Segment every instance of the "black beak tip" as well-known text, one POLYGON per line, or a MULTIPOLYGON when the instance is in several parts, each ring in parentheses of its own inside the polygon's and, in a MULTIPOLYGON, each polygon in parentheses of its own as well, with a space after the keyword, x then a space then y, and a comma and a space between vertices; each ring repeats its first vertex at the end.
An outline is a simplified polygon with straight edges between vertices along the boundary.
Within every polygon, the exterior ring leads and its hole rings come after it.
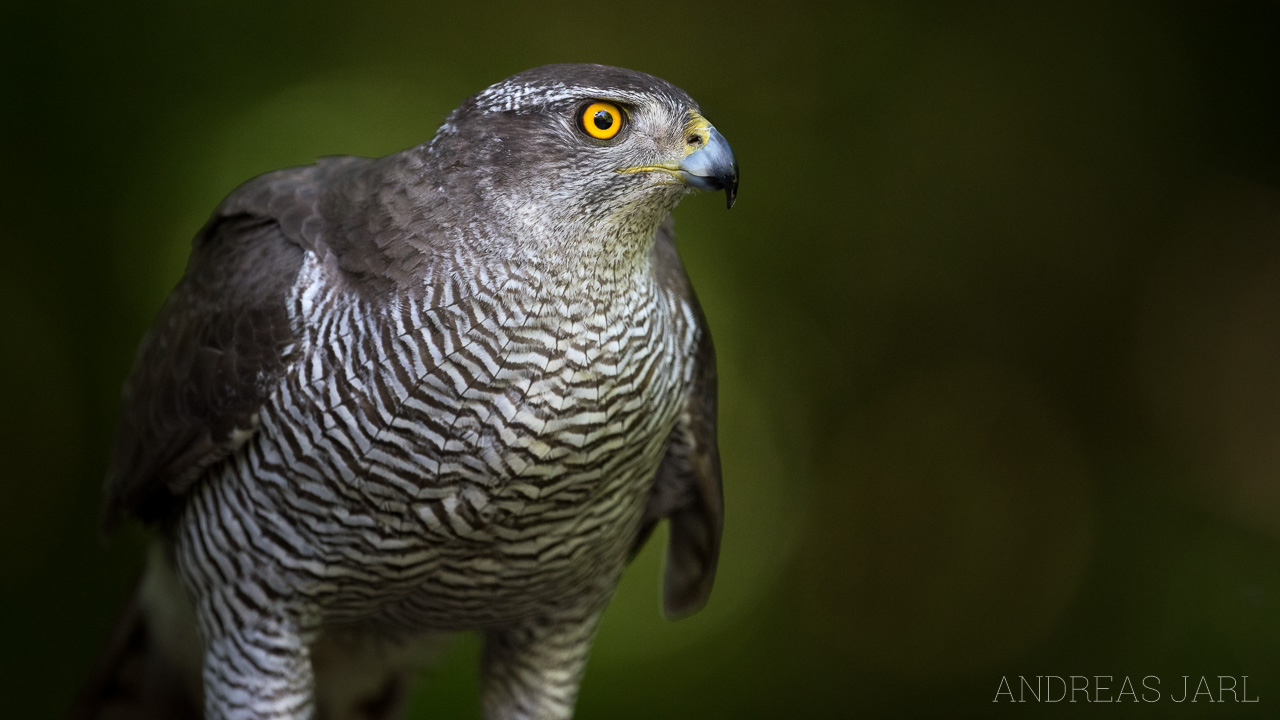
POLYGON ((714 128, 710 128, 707 141, 702 147, 692 152, 679 166, 680 176, 688 185, 706 191, 726 191, 726 208, 732 208, 736 201, 739 179, 738 164, 727 142, 714 128))

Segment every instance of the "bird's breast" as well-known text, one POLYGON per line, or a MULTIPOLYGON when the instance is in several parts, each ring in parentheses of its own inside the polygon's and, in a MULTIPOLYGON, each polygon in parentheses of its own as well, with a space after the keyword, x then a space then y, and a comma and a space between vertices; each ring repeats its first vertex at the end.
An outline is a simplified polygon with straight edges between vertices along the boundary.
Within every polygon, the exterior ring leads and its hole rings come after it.
POLYGON ((292 363, 263 410, 259 433, 225 470, 230 496, 244 499, 242 516, 248 535, 277 538, 304 559, 281 566, 282 582, 294 582, 336 617, 359 618, 379 613, 419 627, 458 627, 508 621, 547 602, 607 586, 622 568, 637 534, 646 501, 692 376, 692 357, 698 340, 691 310, 653 282, 603 284, 604 294, 547 293, 531 282, 522 293, 511 278, 476 276, 465 282, 454 276, 392 300, 376 301, 350 293, 313 258, 306 259, 289 308, 299 341, 290 352, 292 363))
POLYGON ((293 302, 296 323, 308 333, 308 351, 280 396, 280 412, 292 419, 297 458, 335 487, 360 488, 368 507, 348 509, 416 522, 426 534, 489 542, 496 533, 584 510, 593 502, 639 503, 655 472, 689 378, 693 339, 685 312, 651 280, 597 285, 594 294, 539 290, 549 284, 490 274, 463 281, 455 276, 381 306, 358 300, 317 280, 293 302))

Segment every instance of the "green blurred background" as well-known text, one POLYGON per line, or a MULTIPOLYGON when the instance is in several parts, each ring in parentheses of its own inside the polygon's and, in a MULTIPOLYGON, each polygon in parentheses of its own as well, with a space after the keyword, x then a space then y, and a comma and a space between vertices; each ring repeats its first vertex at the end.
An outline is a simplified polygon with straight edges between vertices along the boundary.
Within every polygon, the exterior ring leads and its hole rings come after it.
MULTIPOLYGON (((0 692, 7 717, 59 717, 91 667, 140 569, 146 533, 135 527, 104 539, 96 524, 100 485, 120 387, 138 340, 183 269, 189 239, 221 197, 250 175, 334 153, 381 155, 424 141, 462 98, 517 71, 547 62, 594 61, 646 70, 686 88, 733 144, 744 172, 738 207, 692 196, 676 212, 681 248, 717 337, 722 378, 721 434, 728 512, 722 571, 708 610, 672 625, 659 617, 660 536, 633 566, 604 622, 578 707, 581 718, 1072 717, 1280 717, 1280 5, 1274 2, 853 2, 836 9, 789 2, 770 10, 662 0, 535 5, 387 2, 8 3, 0 12, 0 230, 5 258, 0 265, 0 445, 0 692), (992 704, 1002 675, 1159 675, 1166 699, 1151 705, 992 704), (1171 704, 1183 675, 1246 675, 1257 704, 1171 704)), ((475 641, 464 641, 416 694, 414 717, 478 718, 475 641)))

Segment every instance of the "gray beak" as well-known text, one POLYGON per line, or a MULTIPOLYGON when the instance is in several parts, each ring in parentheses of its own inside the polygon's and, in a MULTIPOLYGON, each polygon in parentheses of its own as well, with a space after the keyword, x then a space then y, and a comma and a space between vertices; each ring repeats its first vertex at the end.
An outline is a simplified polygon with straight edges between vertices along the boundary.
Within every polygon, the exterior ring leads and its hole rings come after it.
POLYGON ((714 127, 707 127, 707 138, 701 147, 686 156, 679 166, 681 177, 687 184, 703 190, 716 191, 723 189, 726 194, 727 208, 732 208, 736 199, 738 184, 738 165, 729 144, 714 127))

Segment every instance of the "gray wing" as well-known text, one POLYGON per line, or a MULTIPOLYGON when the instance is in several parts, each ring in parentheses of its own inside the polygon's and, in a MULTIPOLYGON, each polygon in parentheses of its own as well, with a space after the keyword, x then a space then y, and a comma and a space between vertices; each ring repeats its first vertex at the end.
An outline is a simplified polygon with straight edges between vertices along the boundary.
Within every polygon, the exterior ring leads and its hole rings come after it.
POLYGON ((141 346, 125 388, 107 480, 104 520, 109 528, 127 513, 149 522, 165 520, 181 506, 180 498, 206 469, 247 441, 256 429, 259 410, 290 361, 286 351, 295 341, 287 310, 287 298, 318 227, 318 181, 354 162, 336 160, 331 163, 276 172, 253 179, 229 195, 195 239, 184 276, 171 294, 141 346))
POLYGON ((693 378, 683 410, 669 439, 667 452, 657 474, 635 550, 639 550, 658 521, 664 518, 669 521, 669 538, 664 575, 664 613, 673 620, 698 611, 707 603, 717 568, 724 514, 721 471, 717 440, 717 381, 714 350, 710 333, 695 295, 676 254, 670 218, 659 231, 654 253, 655 266, 663 283, 676 290, 694 310, 699 338, 693 378))

